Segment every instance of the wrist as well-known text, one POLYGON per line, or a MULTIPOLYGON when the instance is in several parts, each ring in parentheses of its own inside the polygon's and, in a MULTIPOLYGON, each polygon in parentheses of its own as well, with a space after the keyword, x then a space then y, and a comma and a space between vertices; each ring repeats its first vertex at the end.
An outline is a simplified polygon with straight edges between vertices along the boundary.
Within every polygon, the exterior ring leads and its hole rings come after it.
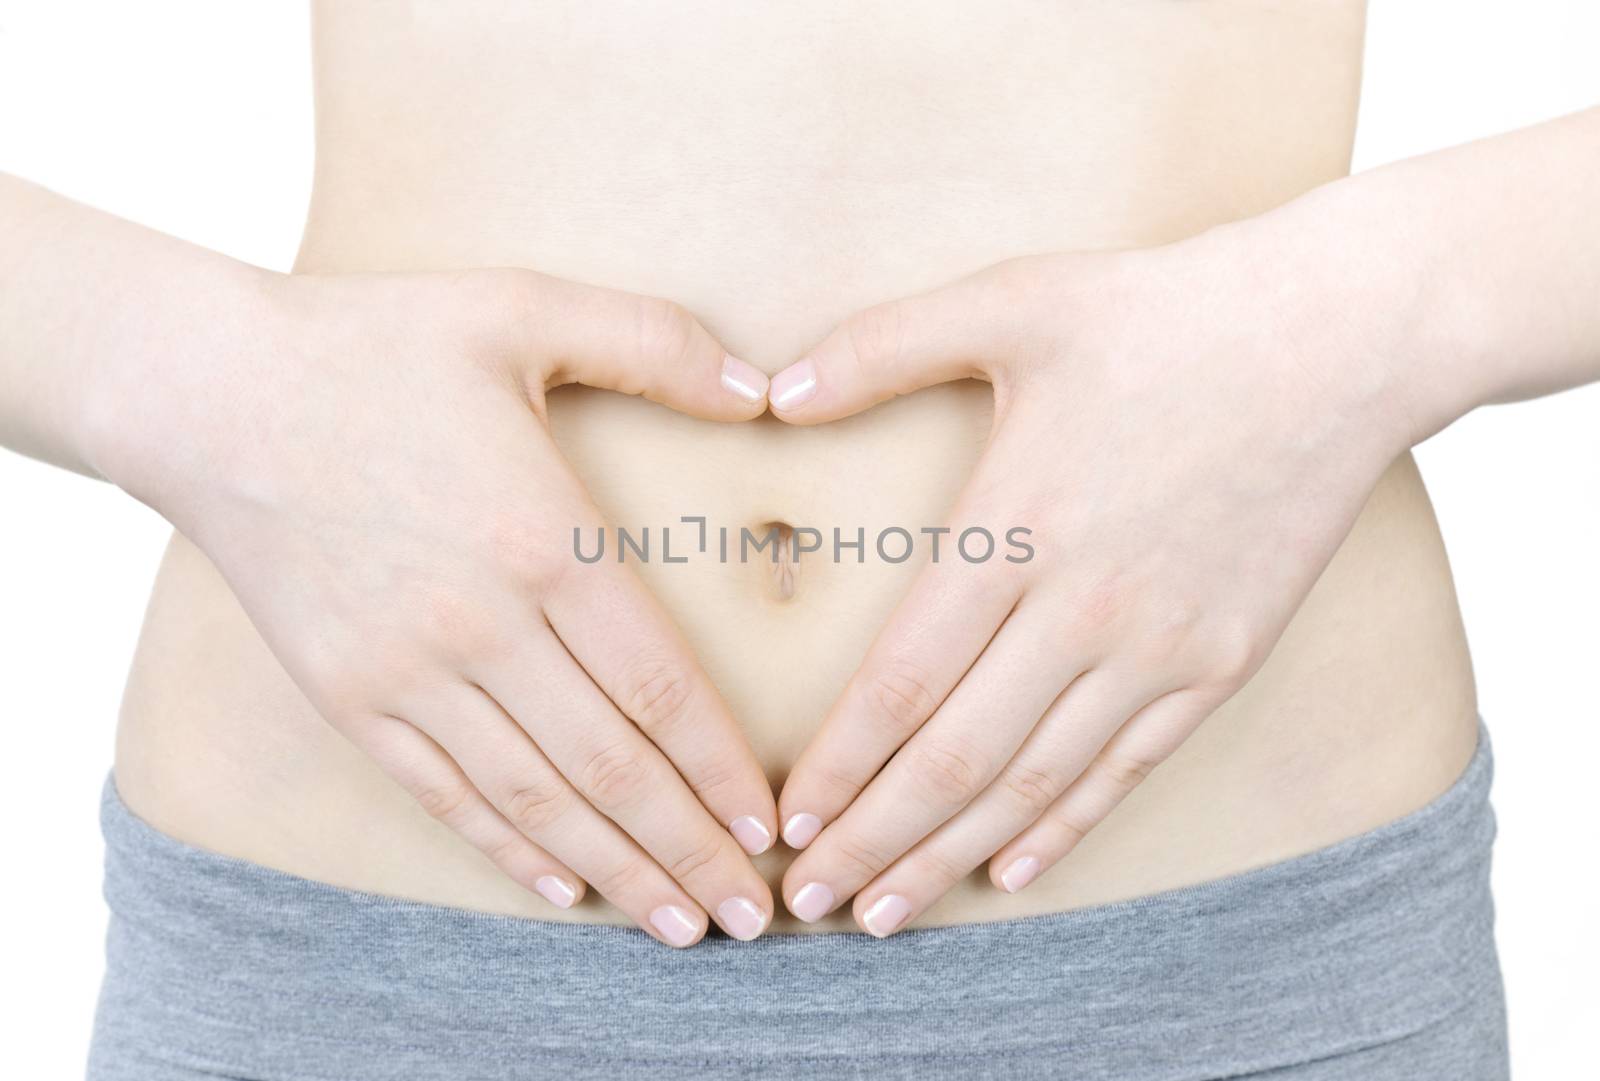
POLYGON ((1217 248, 1278 336, 1280 348, 1296 357, 1328 408, 1337 410, 1358 436, 1389 461, 1440 430, 1480 402, 1477 390, 1454 363, 1468 354, 1476 338, 1468 320, 1440 285, 1446 278, 1409 235, 1415 224, 1382 186, 1363 185, 1364 178, 1348 178, 1325 185, 1267 214, 1224 226, 1196 238, 1217 248))
POLYGON ((281 339, 282 306, 278 299, 283 275, 205 253, 196 266, 162 279, 167 291, 145 304, 120 303, 107 319, 103 347, 94 351, 100 363, 86 380, 79 419, 79 437, 83 459, 97 473, 183 528, 184 510, 233 455, 246 434, 238 418, 254 392, 253 380, 270 361, 273 342, 281 339))

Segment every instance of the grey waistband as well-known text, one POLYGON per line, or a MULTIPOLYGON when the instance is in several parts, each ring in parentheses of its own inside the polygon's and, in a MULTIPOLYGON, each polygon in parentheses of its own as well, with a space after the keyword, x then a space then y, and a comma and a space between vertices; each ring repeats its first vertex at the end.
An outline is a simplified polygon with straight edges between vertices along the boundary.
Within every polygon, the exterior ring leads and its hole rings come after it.
POLYGON ((107 846, 108 962, 89 1074, 98 1080, 216 1076, 328 1081, 628 1077, 1058 1077, 1152 1081, 1228 1077, 1323 1061, 1401 1042, 1469 1015, 1482 1046, 1461 1051, 1483 1070, 1457 1077, 1503 1076, 1503 1026, 1488 877, 1494 822, 1488 801, 1492 762, 1486 735, 1465 774, 1434 803, 1394 823, 1309 855, 1190 888, 1056 916, 905 932, 883 942, 858 934, 767 936, 750 945, 716 938, 684 952, 665 949, 635 930, 492 916, 351 892, 196 849, 160 833, 128 812, 108 780, 101 813, 107 846))

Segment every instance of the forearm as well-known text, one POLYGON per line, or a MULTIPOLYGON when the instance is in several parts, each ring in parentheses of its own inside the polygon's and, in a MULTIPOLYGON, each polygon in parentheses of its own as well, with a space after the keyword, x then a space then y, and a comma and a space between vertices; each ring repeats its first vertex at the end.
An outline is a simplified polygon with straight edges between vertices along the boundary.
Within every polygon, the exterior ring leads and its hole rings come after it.
MULTIPOLYGON (((174 366, 202 364, 249 341, 265 272, 72 202, 16 178, 0 175, 0 445, 87 474, 123 482, 116 459, 139 441, 181 442, 185 433, 171 429, 172 397, 183 382, 175 377, 174 366)), ((182 409, 207 408, 203 403, 186 402, 182 409)))
POLYGON ((1352 368, 1372 377, 1396 406, 1401 439, 1408 445, 1427 437, 1479 405, 1527 398, 1600 379, 1600 108, 1523 130, 1434 153, 1332 183, 1267 215, 1221 230, 1274 269, 1277 290, 1310 334, 1328 334, 1348 349, 1352 368))

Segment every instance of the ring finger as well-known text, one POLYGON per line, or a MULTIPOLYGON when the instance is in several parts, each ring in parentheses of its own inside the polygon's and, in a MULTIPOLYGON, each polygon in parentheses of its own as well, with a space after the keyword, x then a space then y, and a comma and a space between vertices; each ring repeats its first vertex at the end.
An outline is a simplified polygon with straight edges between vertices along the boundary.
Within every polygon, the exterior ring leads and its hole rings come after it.
POLYGON ((511 879, 562 909, 569 908, 582 898, 586 888, 583 879, 511 825, 464 774, 459 764, 422 730, 397 717, 381 716, 347 734, 431 815, 475 847, 511 879))
POLYGON ((1058 638, 1047 619, 1021 607, 1001 627, 985 651, 931 719, 907 742, 848 808, 803 851, 784 877, 789 909, 801 918, 812 922, 855 893, 980 794, 1021 745, 1044 711, 1082 668, 1062 658, 1058 638))
POLYGON ((458 691, 443 692, 416 710, 420 727, 453 756, 465 774, 497 810, 519 832, 565 862, 628 917, 663 943, 677 947, 692 945, 704 935, 708 923, 703 909, 622 831, 581 798, 532 741, 495 702, 477 688, 463 683, 458 691))
MULTIPOLYGON (((1154 695, 1153 689, 1133 685, 1125 677, 1108 669, 1095 669, 1079 677, 1052 705, 1019 750, 988 788, 952 819, 910 851, 858 894, 852 910, 860 926, 880 938, 904 927, 1039 818, 1093 760, 1122 723, 1154 695)), ((997 871, 1001 887, 1013 893, 1039 874, 1041 864, 1024 856, 997 871)))
POLYGON ((551 632, 529 631, 524 654, 489 671, 480 686, 525 732, 583 800, 635 841, 733 937, 746 940, 760 935, 771 921, 772 892, 729 831, 717 823, 662 751, 616 709, 551 632))

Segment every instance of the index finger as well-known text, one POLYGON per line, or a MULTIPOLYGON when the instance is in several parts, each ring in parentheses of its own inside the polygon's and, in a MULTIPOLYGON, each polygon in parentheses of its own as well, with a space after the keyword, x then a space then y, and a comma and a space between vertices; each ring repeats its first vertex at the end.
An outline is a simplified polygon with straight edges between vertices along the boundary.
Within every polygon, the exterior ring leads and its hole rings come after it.
POLYGON ((804 848, 855 799, 895 752, 933 715, 991 640, 1020 597, 1020 585, 1013 575, 990 564, 977 565, 958 560, 925 565, 907 598, 898 607, 791 772, 778 801, 784 840, 791 848, 804 848))
POLYGON ((641 396, 692 416, 721 421, 746 421, 766 411, 768 379, 761 371, 728 353, 690 312, 670 301, 560 280, 521 270, 515 279, 522 284, 512 309, 523 336, 518 343, 537 357, 542 390, 572 382, 641 396))
POLYGON ((657 601, 628 569, 611 564, 574 566, 544 598, 545 617, 576 660, 613 703, 666 755, 706 808, 752 856, 768 849, 776 836, 776 808, 771 787, 744 734, 674 624, 657 601))
POLYGON ((990 379, 995 365, 1012 351, 1007 328, 1012 306, 1004 303, 992 269, 924 294, 897 299, 863 310, 850 317, 801 359, 773 376, 768 389, 771 412, 787 423, 809 425, 840 419, 899 395, 966 378, 990 379))

